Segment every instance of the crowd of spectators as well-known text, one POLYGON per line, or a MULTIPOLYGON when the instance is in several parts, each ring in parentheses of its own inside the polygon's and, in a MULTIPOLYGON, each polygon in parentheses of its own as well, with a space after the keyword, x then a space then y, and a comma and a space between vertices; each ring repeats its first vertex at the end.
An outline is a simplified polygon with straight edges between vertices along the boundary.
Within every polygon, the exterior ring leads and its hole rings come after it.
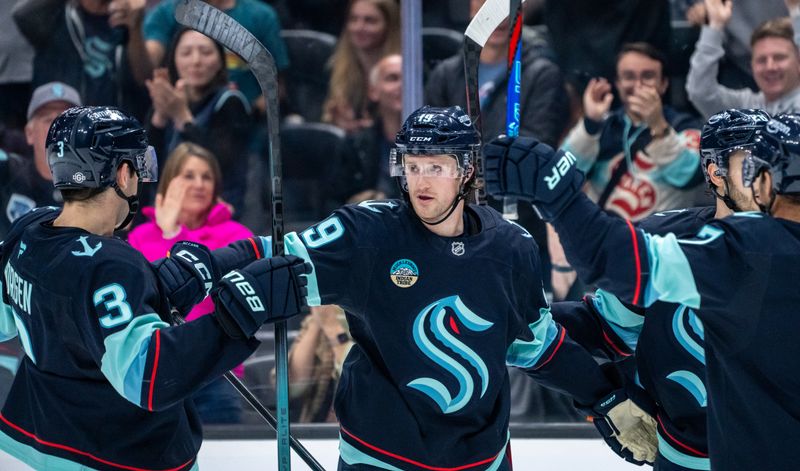
MULTIPOLYGON (((162 257, 175 241, 192 240, 215 248, 269 226, 251 224, 242 216, 260 207, 257 219, 268 220, 264 207, 267 158, 263 125, 267 103, 246 62, 208 37, 179 26, 173 16, 178 0, 0 0, 0 8, 12 12, 0 21, 0 238, 14 220, 35 206, 60 204, 59 194, 51 188, 44 143, 49 125, 60 112, 79 104, 119 106, 135 114, 146 126, 162 170, 159 187, 143 194, 144 210, 125 236, 151 260, 162 257)), ((771 113, 800 111, 800 0, 733 1, 729 0, 528 0, 523 34, 520 133, 572 151, 587 177, 586 191, 605 211, 636 221, 653 213, 703 203, 709 196, 702 190, 698 133, 706 117, 728 108, 761 108, 771 113), (685 62, 689 73, 675 74, 685 62), (678 43, 691 36, 697 43, 678 43)), ((277 65, 282 108, 293 109, 284 86, 294 63, 282 35, 287 30, 310 29, 336 42, 324 67, 328 87, 319 120, 342 130, 330 137, 342 142, 327 158, 332 164, 316 172, 328 206, 402 196, 388 171, 388 154, 404 117, 399 0, 206 0, 244 25, 269 49, 277 65)), ((342 312, 335 305, 315 309, 301 324, 291 352, 292 396, 302 421, 329 421, 333 387, 350 342, 342 312)), ((479 80, 484 138, 489 139, 505 130, 508 21, 490 35, 480 57, 479 80)), ((586 291, 565 259, 555 235, 528 206, 520 205, 520 222, 539 243, 549 292, 556 300, 578 298, 586 291)), ((513 377, 515 420, 581 420, 559 397, 513 377)), ((466 105, 462 55, 441 60, 425 77, 425 103, 435 106, 466 105)), ((423 0, 423 26, 451 29, 459 33, 485 1, 423 0)), ((196 400, 207 422, 237 422, 241 417, 240 401, 221 379, 199 392, 196 400)), ((6 343, 0 352, 0 373, 13 372, 14 355, 6 343)), ((208 299, 189 314, 188 321, 212 311, 208 299)), ((282 117, 295 126, 304 119, 294 114, 282 117)), ((252 376, 243 365, 235 372, 246 380, 252 376)), ((284 155, 283 159, 302 159, 303 155, 284 155)))

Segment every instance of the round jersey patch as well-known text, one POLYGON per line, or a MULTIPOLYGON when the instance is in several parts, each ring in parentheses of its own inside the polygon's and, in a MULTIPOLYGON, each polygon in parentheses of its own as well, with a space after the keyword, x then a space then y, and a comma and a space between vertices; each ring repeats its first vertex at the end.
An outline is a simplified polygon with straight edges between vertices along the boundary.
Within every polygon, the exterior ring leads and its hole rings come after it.
POLYGON ((392 266, 390 272, 390 277, 395 285, 401 288, 407 288, 413 286, 416 282, 419 276, 419 271, 416 265, 413 261, 406 259, 402 259, 395 262, 392 266))

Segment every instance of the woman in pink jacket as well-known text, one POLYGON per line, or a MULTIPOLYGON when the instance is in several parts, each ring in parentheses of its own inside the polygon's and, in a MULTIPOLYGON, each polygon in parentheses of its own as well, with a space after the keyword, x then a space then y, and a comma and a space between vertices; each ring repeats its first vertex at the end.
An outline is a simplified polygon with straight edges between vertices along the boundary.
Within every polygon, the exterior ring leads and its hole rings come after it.
MULTIPOLYGON (((213 250, 227 245, 232 242, 252 236, 252 232, 241 224, 232 220, 232 210, 219 199, 222 178, 218 162, 212 153, 201 146, 185 141, 170 153, 161 174, 154 207, 145 207, 141 212, 150 220, 131 231, 128 236, 129 243, 144 254, 148 260, 153 261, 166 256, 168 251, 176 242, 185 240, 200 243, 213 250)), ((198 392, 193 398, 204 423, 234 423, 239 421, 241 410, 239 396, 222 377, 198 392)), ((214 308, 211 298, 207 297, 185 317, 189 321, 212 312, 214 308)), ((233 371, 238 377, 243 377, 244 369, 242 364, 233 371)))

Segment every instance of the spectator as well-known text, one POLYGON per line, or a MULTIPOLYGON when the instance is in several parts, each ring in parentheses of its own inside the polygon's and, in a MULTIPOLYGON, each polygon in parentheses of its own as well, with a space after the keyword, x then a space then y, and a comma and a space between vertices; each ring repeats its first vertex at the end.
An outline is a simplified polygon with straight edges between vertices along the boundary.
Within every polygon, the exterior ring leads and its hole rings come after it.
MULTIPOLYGON (((730 88, 737 89, 747 87, 756 91, 757 86, 752 77, 751 65, 751 50, 750 41, 753 31, 760 25, 768 20, 789 15, 787 7, 784 0, 761 0, 757 2, 737 2, 730 19, 724 27, 724 34, 725 56, 720 60, 718 78, 721 83, 730 88)), ((708 21, 704 0, 684 0, 692 4, 680 19, 684 19, 694 26, 701 27, 708 21)))
POLYGON ((35 49, 33 72, 33 87, 54 81, 63 81, 78 90, 85 105, 112 105, 121 107, 141 117, 147 110, 147 100, 142 85, 151 74, 152 68, 147 56, 141 31, 145 0, 20 0, 13 9, 13 18, 22 33, 35 49))
MULTIPOLYGON (((247 228, 231 220, 231 210, 219 201, 222 179, 219 165, 213 154, 196 144, 182 143, 169 155, 159 180, 155 207, 145 207, 142 212, 150 221, 133 229, 128 236, 129 244, 140 251, 151 262, 166 256, 170 248, 178 241, 190 241, 202 244, 213 250, 227 245, 237 240, 253 236, 247 228)), ((194 394, 193 399, 204 423, 239 423, 241 409, 238 394, 223 378, 219 378, 194 394)), ((214 312, 214 304, 208 296, 185 317, 188 322, 214 312)), ((243 377, 243 368, 240 364, 233 372, 239 377, 243 377)))
MULTIPOLYGON (((288 54, 284 43, 280 36, 281 27, 276 13, 270 5, 257 0, 208 0, 207 3, 223 11, 253 34, 271 53, 280 72, 289 66, 288 54)), ((149 12, 144 23, 144 33, 147 51, 151 61, 156 66, 161 65, 169 46, 180 28, 174 17, 175 8, 179 0, 164 0, 149 12)), ((255 78, 244 61, 228 50, 223 63, 226 64, 229 78, 244 95, 251 104, 263 115, 266 108, 266 101, 255 78)))
POLYGON ((759 89, 757 93, 747 89, 734 90, 720 85, 717 80, 718 63, 725 53, 723 46, 723 30, 732 18, 733 2, 720 0, 706 0, 705 5, 710 24, 703 27, 692 57, 686 87, 690 100, 703 116, 708 117, 721 110, 733 108, 761 108, 772 114, 800 111, 800 53, 796 44, 794 28, 800 28, 800 0, 785 0, 791 15, 791 21, 787 18, 771 20, 764 23, 753 32, 750 42, 752 50, 751 66, 752 74, 759 89))
MULTIPOLYGON (((547 54, 547 41, 532 30, 526 28, 523 33, 522 86, 520 97, 520 135, 534 136, 552 146, 556 146, 567 125, 569 109, 563 78, 558 67, 547 54)), ((495 136, 505 132, 508 38, 508 21, 504 21, 490 36, 481 52, 479 73, 480 95, 482 118, 482 135, 495 136)), ((440 63, 433 71, 425 88, 426 102, 436 107, 454 103, 466 108, 465 84, 462 55, 458 54, 440 63)), ((475 15, 486 0, 470 0, 471 16, 475 15)))
POLYGON ((371 125, 372 121, 368 109, 368 74, 379 60, 386 55, 400 52, 399 8, 395 0, 351 0, 348 6, 346 23, 330 62, 332 69, 328 95, 323 106, 323 121, 333 124, 351 133, 371 125))
POLYGON ((246 185, 247 148, 250 130, 249 120, 250 110, 247 100, 241 92, 228 87, 227 71, 224 66, 225 54, 222 46, 199 32, 189 29, 181 29, 176 35, 167 57, 167 69, 157 69, 147 85, 153 105, 153 111, 148 124, 148 132, 154 147, 163 155, 168 155, 180 142, 192 142, 208 149, 218 157, 224 178, 221 191, 222 197, 236 209, 243 208, 246 185))
MULTIPOLYGON (((20 32, 9 13, 4 13, 0 18, 0 125, 13 129, 22 129, 25 124, 25 110, 31 96, 31 83, 33 72, 34 51, 32 47, 20 32)), ((0 0, 0 11, 10 12, 17 0, 0 0)))
POLYGON ((71 107, 81 105, 80 97, 74 88, 59 82, 54 82, 38 87, 34 92, 28 107, 27 115, 28 121, 25 127, 25 135, 27 142, 33 149, 33 159, 0 150, 0 212, 0 240, 4 237, 14 221, 35 207, 46 206, 56 206, 61 204, 60 193, 54 189, 46 153, 46 138, 51 124, 62 112, 71 107))
POLYGON ((309 29, 335 35, 340 33, 344 24, 344 14, 346 11, 348 0, 292 0, 287 2, 287 6, 291 14, 293 21, 290 27, 296 29, 309 29))
MULTIPOLYGON (((311 307, 311 314, 304 319, 299 333, 293 342, 289 354, 289 360, 290 399, 301 407, 297 421, 304 423, 313 422, 337 422, 333 410, 333 396, 341 373, 344 360, 353 344, 343 310, 335 305, 311 307)), ((273 381, 275 372, 273 368, 273 381)))
POLYGON ((613 96, 611 84, 605 78, 595 78, 590 81, 583 95, 584 117, 572 129, 563 146, 578 158, 578 166, 587 176, 587 191, 601 208, 630 220, 637 221, 657 211, 686 207, 692 204, 696 196, 693 190, 703 179, 699 161, 700 123, 687 114, 680 113, 663 104, 663 98, 668 86, 668 80, 664 74, 666 61, 662 53, 647 43, 633 43, 624 46, 617 57, 616 88, 623 106, 611 112, 613 96))
POLYGON ((394 145, 394 139, 402 124, 402 57, 397 53, 382 58, 370 71, 368 96, 375 119, 372 125, 348 137, 341 164, 337 166, 338 176, 332 180, 335 187, 334 196, 340 204, 344 202, 353 203, 374 199, 399 198, 400 192, 394 178, 390 176, 387 156, 394 145))

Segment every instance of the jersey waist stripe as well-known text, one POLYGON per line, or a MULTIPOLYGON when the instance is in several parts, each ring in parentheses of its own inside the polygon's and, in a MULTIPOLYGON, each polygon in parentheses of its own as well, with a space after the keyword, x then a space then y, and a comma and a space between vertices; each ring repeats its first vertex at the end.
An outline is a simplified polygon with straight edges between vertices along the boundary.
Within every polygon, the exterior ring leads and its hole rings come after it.
POLYGON ((677 439, 669 433, 663 423, 660 415, 657 415, 657 419, 659 427, 658 431, 660 436, 662 431, 671 442, 688 451, 700 457, 707 458, 708 454, 700 451, 690 446, 685 444, 677 439))
POLYGON ((658 444, 658 448, 659 454, 669 461, 684 468, 703 471, 711 469, 709 458, 696 457, 685 454, 675 449, 664 439, 660 433, 657 434, 658 444))
POLYGON ((11 422, 0 413, 0 421, 1 421, 18 432, 32 439, 38 443, 49 447, 62 450, 89 458, 102 464, 130 471, 180 471, 184 469, 196 459, 194 458, 179 466, 167 469, 160 469, 158 470, 133 467, 112 462, 95 456, 90 453, 79 450, 69 446, 55 443, 44 440, 38 437, 34 434, 26 430, 11 422))
POLYGON ((503 447, 498 453, 491 457, 474 463, 453 467, 439 467, 427 465, 411 459, 382 449, 376 446, 370 444, 354 435, 343 427, 340 427, 341 432, 356 441, 363 446, 383 455, 411 464, 418 467, 432 471, 461 471, 491 463, 496 460, 501 453, 505 450, 507 443, 503 445, 503 447))

